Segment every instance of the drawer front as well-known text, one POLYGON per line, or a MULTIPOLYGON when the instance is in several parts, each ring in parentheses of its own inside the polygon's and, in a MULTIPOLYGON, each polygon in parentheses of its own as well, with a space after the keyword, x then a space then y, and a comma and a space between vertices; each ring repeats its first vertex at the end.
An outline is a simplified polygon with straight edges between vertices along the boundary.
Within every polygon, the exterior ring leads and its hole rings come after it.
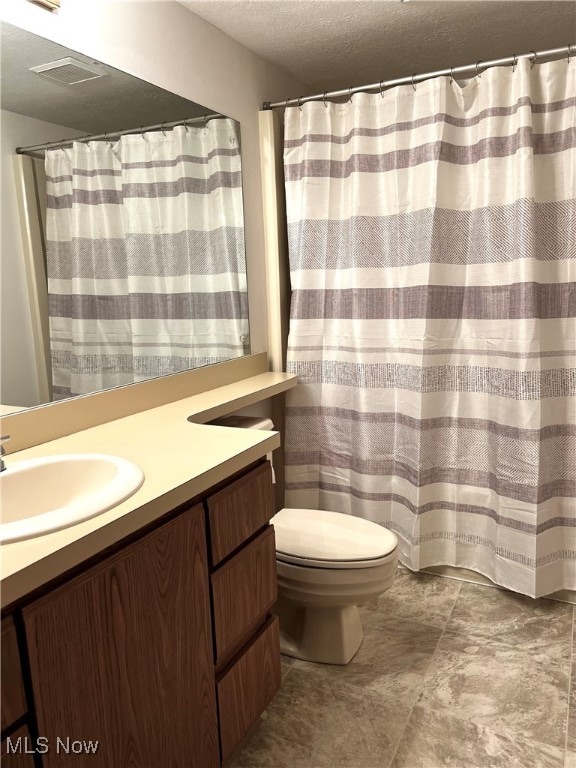
POLYGON ((5 729, 26 713, 26 707, 16 632, 12 618, 8 617, 2 621, 1 628, 1 730, 5 729))
POLYGON ((278 619, 275 617, 270 620, 247 650, 222 678, 217 686, 219 707, 222 759, 224 764, 230 757, 275 695, 281 684, 281 675, 278 619))
POLYGON ((274 513, 273 490, 270 464, 266 462, 208 499, 208 508, 212 564, 215 566, 236 549, 259 529, 268 523, 274 513))
POLYGON ((32 752, 38 747, 40 751, 45 749, 45 743, 36 744, 32 742, 28 729, 23 726, 1 742, 1 762, 2 768, 34 768, 34 760, 32 752))
POLYGON ((277 593, 276 560, 274 529, 269 525, 266 530, 211 576, 214 616, 214 629, 216 645, 216 662, 218 666, 244 643, 246 642, 276 601, 277 593))

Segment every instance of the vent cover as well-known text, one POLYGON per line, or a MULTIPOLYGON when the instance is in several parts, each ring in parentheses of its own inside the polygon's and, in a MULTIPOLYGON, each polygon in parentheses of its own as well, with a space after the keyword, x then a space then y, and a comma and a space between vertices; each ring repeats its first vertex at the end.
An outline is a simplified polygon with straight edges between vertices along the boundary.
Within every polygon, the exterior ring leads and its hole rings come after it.
POLYGON ((61 83, 72 85, 106 76, 107 72, 102 71, 96 67, 71 57, 67 57, 62 59, 34 67, 30 68, 31 71, 61 83))
POLYGON ((50 10, 56 9, 60 7, 60 0, 28 0, 42 6, 50 10))

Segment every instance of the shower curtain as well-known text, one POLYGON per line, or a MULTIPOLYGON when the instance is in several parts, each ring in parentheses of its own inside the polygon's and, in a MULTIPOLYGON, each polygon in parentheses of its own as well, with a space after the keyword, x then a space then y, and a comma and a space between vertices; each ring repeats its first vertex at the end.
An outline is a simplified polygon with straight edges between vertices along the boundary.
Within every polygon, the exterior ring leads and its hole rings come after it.
POLYGON ((235 358, 248 352, 248 325, 239 135, 235 120, 214 119, 198 126, 179 126, 171 130, 122 136, 118 141, 73 142, 71 146, 46 151, 47 195, 47 261, 50 337, 54 400, 235 358))
POLYGON ((411 569, 443 564, 472 569, 513 590, 536 597, 576 585, 576 60, 532 65, 524 58, 514 68, 492 68, 464 85, 445 77, 372 95, 360 93, 344 104, 313 102, 287 110, 285 125, 285 171, 292 299, 287 368, 301 382, 288 398, 286 441, 287 505, 349 513, 378 522, 398 534, 400 560, 411 569))

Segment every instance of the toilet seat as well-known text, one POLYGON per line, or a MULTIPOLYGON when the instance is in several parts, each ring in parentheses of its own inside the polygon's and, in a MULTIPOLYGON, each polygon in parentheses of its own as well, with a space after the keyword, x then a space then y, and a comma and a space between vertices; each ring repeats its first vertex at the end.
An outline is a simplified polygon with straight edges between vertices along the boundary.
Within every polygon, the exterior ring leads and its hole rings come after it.
POLYGON ((304 558, 276 551, 276 556, 278 561, 293 565, 312 568, 321 568, 334 570, 345 569, 356 569, 371 568, 386 563, 394 553, 395 549, 393 552, 381 557, 368 560, 329 560, 308 558, 304 558))
POLYGON ((399 541, 394 533, 373 522, 349 515, 321 510, 299 509, 283 509, 272 518, 276 535, 276 556, 279 561, 299 566, 329 569, 353 569, 370 568, 386 563, 395 552, 399 541))

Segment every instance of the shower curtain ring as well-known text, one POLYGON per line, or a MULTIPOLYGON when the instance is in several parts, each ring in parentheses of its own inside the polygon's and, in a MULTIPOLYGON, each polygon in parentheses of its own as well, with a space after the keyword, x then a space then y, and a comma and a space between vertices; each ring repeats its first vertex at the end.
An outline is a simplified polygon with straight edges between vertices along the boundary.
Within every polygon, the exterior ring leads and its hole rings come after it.
POLYGON ((302 111, 301 102, 301 97, 298 97, 297 101, 297 105, 299 110, 302 111))
POLYGON ((517 55, 515 54, 513 54, 513 58, 512 71, 514 74, 517 64, 517 55))
POLYGON ((454 81, 453 72, 453 68, 451 65, 450 70, 450 85, 452 85, 454 81))
POLYGON ((326 99, 327 92, 324 92, 323 96, 323 100, 324 108, 327 108, 326 99))
POLYGON ((348 89, 349 93, 349 97, 348 102, 351 103, 352 99, 352 89, 350 86, 348 89))
POLYGON ((531 63, 531 68, 532 70, 534 66, 537 62, 537 53, 533 50, 531 50, 530 53, 532 53, 534 57, 531 63))
POLYGON ((379 87, 381 98, 383 98, 383 81, 380 81, 379 86, 379 87))
POLYGON ((161 123, 161 132, 162 132, 164 137, 166 137, 166 131, 165 133, 164 123, 161 123))
POLYGON ((415 76, 416 78, 417 73, 413 73, 411 78, 413 90, 416 91, 416 86, 414 82, 415 76))
POLYGON ((482 62, 482 60, 479 60, 476 64, 476 77, 481 78, 481 74, 479 72, 479 66, 482 62))
POLYGON ((570 64, 572 48, 572 44, 568 44, 568 50, 567 63, 570 64))
POLYGON ((288 107, 288 103, 290 99, 288 98, 287 97, 285 104, 285 109, 289 108, 288 107))
POLYGON ((140 129, 141 136, 144 141, 146 141, 146 138, 145 138, 143 126, 141 126, 140 129))

